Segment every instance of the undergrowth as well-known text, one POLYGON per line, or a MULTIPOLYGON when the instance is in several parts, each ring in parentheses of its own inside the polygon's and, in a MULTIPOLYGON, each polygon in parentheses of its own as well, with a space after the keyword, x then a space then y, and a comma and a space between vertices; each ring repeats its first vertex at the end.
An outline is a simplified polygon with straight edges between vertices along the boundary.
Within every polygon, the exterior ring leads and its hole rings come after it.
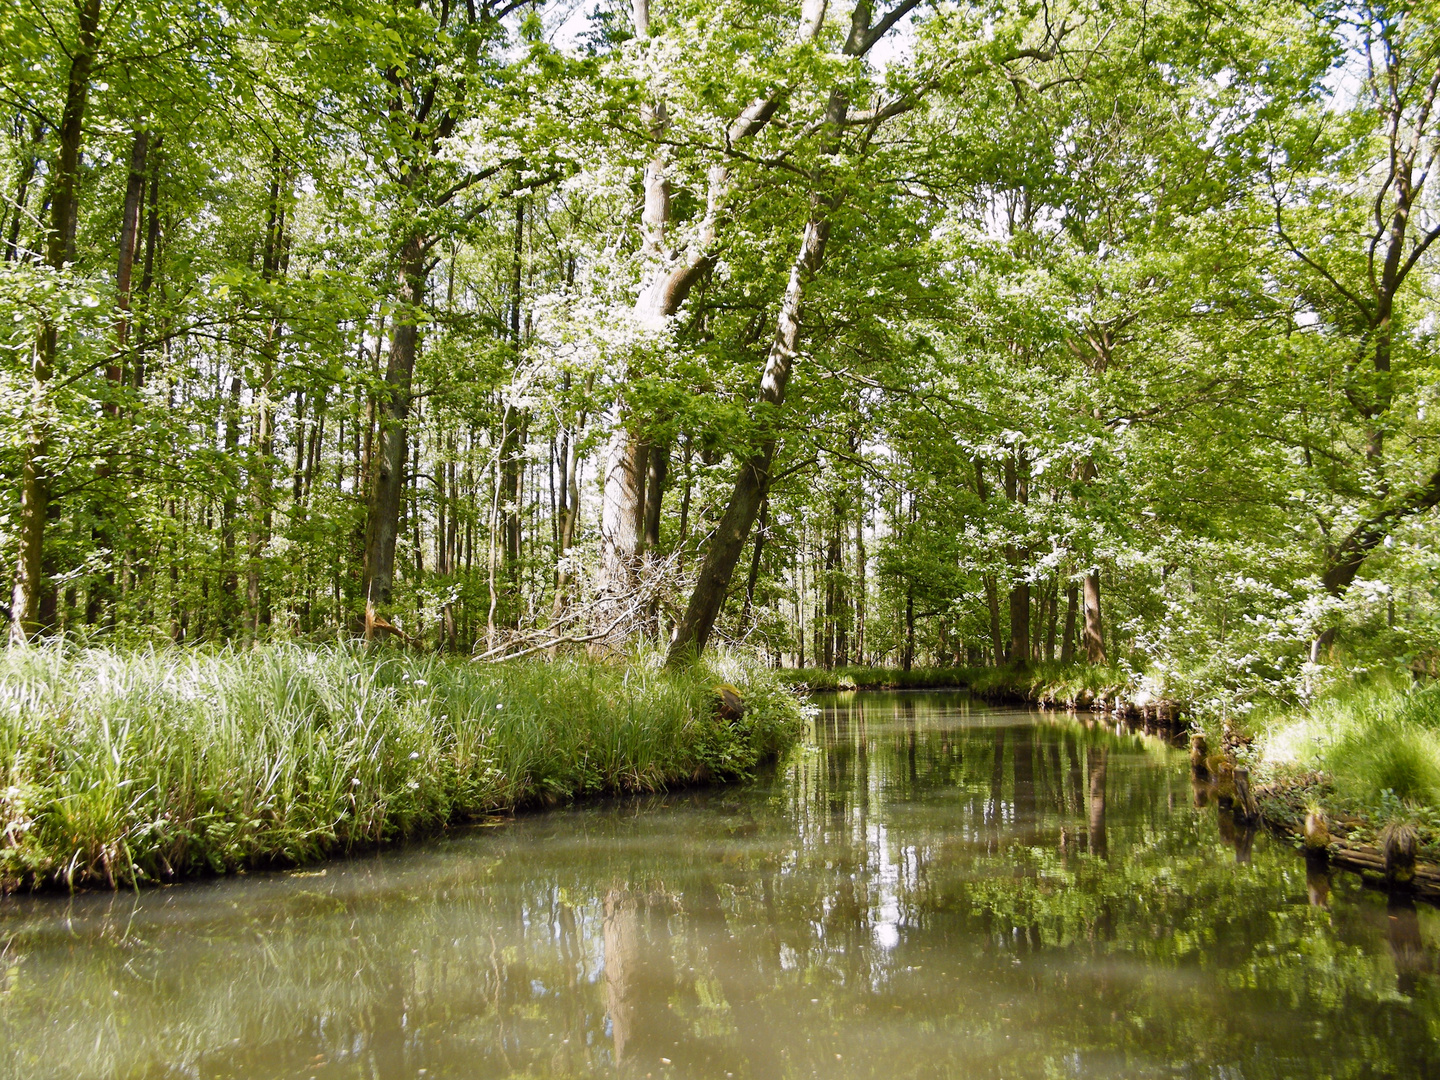
POLYGON ((1408 679, 1381 677, 1336 686, 1304 710, 1265 718, 1258 726, 1260 764, 1273 778, 1282 779, 1318 772, 1339 799, 1358 808, 1392 813, 1397 809, 1440 808, 1440 685, 1416 686, 1408 679))
POLYGON ((673 784, 740 777, 797 737, 804 713, 796 697, 765 669, 723 656, 679 674, 661 671, 656 658, 638 657, 623 665, 565 659, 487 666, 421 655, 285 645, 207 652, 167 649, 129 652, 58 645, 5 651, 0 657, 0 892, 55 884, 120 886, 265 865, 291 865, 424 832, 468 817, 597 792, 648 792, 673 784), (717 714, 715 686, 734 682, 745 695, 744 717, 732 723, 717 714))

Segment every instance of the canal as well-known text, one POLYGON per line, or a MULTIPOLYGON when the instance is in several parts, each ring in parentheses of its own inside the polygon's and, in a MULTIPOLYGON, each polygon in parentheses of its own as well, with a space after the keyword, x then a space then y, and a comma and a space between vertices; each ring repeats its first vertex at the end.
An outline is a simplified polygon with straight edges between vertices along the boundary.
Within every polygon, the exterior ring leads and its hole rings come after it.
POLYGON ((439 839, 298 872, 261 873, 129 894, 21 897, 0 901, 0 1077, 211 1078, 730 1077, 1227 1078, 1440 1076, 1440 914, 1364 889, 1354 876, 1319 874, 1283 841, 1230 827, 1191 785, 1184 754, 1161 740, 1093 721, 986 705, 956 693, 877 693, 826 698, 804 743, 753 784, 587 804, 459 829, 439 839))

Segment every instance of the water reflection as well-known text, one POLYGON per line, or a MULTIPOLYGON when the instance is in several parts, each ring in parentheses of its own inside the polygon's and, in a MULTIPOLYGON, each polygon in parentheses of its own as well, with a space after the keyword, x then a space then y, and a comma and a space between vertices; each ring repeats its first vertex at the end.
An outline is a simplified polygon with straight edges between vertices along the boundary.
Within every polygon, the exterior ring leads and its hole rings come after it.
POLYGON ((398 853, 329 866, 323 876, 265 875, 123 896, 13 900, 0 909, 0 1076, 137 1077, 842 1076, 1437 1076, 1436 912, 1370 894, 1251 830, 1237 831, 1187 784, 1186 756, 1160 742, 1077 721, 985 707, 953 695, 850 695, 824 710, 813 737, 761 784, 543 813, 398 853))

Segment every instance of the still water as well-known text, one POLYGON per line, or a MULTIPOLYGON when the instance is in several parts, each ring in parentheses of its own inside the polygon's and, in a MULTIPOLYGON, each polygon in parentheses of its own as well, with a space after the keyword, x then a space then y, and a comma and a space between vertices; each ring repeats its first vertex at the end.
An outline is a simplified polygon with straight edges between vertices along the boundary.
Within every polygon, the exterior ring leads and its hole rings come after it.
POLYGON ((755 784, 544 812, 308 873, 264 874, 117 896, 37 897, 0 901, 0 1076, 11 1077, 686 1077, 1220 1077, 1440 1077, 1440 918, 1433 909, 1390 903, 1347 876, 1320 877, 1282 843, 1225 827, 1212 806, 1198 807, 1182 754, 1156 739, 942 694, 868 694, 829 700, 805 744, 755 784))

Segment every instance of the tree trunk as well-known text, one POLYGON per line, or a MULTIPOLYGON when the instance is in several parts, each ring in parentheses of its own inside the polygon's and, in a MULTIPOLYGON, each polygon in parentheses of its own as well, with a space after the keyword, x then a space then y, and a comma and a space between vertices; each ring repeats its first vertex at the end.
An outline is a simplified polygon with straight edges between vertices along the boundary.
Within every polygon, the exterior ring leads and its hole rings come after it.
POLYGON ((376 438, 377 447, 368 499, 362 584, 365 638, 372 641, 389 624, 382 614, 391 602, 394 578, 394 566, 407 452, 407 428, 411 399, 411 383, 419 342, 419 319, 425 296, 424 238, 417 235, 407 238, 401 252, 397 297, 399 301, 393 320, 384 387, 384 399, 379 404, 379 426, 376 438))
MULTIPOLYGON (((265 341, 262 347, 260 381, 255 388, 256 406, 252 465, 249 476, 251 511, 247 573, 247 628, 253 635, 270 622, 269 598, 262 581, 262 561, 273 528, 274 442, 274 410, 272 396, 275 367, 280 352, 281 321, 273 315, 267 324, 265 341)), ((283 191, 280 153, 277 147, 272 156, 272 171, 261 278, 271 283, 280 276, 286 232, 286 212, 282 200, 289 194, 283 191)))
POLYGON ((1076 638, 1077 609, 1079 602, 1079 587, 1072 581, 1067 584, 1066 596, 1067 604, 1061 648, 1060 660, 1062 664, 1069 664, 1073 662, 1074 656, 1074 645, 1076 638))
POLYGON ((1085 653, 1089 662, 1093 664, 1107 664, 1101 608, 1099 568, 1092 568, 1083 578, 1084 614, 1083 634, 1085 653))
MULTIPOLYGON (((117 427, 122 414, 121 395, 128 384, 125 361, 130 331, 131 287, 135 258, 138 247, 143 198, 145 189, 148 134, 142 130, 133 135, 117 255, 115 343, 105 368, 107 392, 102 411, 107 420, 117 427)), ((87 603, 86 622, 93 627, 113 616, 119 543, 117 516, 126 504, 118 462, 113 454, 98 464, 96 471, 97 486, 91 504, 96 522, 92 529, 92 540, 105 565, 104 573, 91 581, 87 603)), ((112 430, 110 438, 118 442, 121 437, 119 430, 112 430)))
MULTIPOLYGON (((703 651, 724 601, 735 566, 766 492, 776 444, 775 435, 767 435, 759 449, 742 464, 727 506, 708 549, 698 579, 667 656, 667 664, 674 665, 703 651)), ((776 332, 761 379, 760 402, 776 410, 781 408, 799 344, 801 307, 807 283, 820 268, 829 234, 829 218, 820 212, 807 223, 781 305, 776 332)))
POLYGON ((856 576, 855 605, 854 652, 856 663, 862 666, 865 664, 865 642, 867 589, 866 578, 866 552, 864 540, 865 505, 862 497, 856 521, 855 534, 855 572, 856 576))
POLYGON ((907 672, 912 671, 915 653, 915 621, 913 589, 907 587, 905 611, 905 640, 902 669, 907 672))
POLYGON ((767 498, 762 501, 759 513, 758 522, 752 547, 752 554, 746 584, 744 605, 740 621, 742 631, 751 624, 755 592, 762 563, 763 552, 767 537, 769 504, 767 498))
MULTIPOLYGON (((45 571, 44 531, 50 515, 49 434, 45 402, 58 351, 58 327, 45 320, 39 329, 31 360, 30 416, 22 452, 22 483, 19 532, 19 556, 12 596, 10 641, 25 643, 45 629, 41 598, 53 588, 45 571)), ((76 194, 81 144, 100 15, 100 0, 83 0, 78 7, 78 34, 68 73, 65 103, 59 133, 59 151, 54 166, 50 195, 51 221, 46 244, 46 264, 57 270, 73 260, 77 211, 76 194)))
MULTIPOLYGON (((224 404, 223 459, 226 465, 226 485, 221 504, 221 569, 219 599, 221 633, 228 635, 234 632, 238 615, 238 571, 235 558, 236 536, 235 529, 240 481, 239 472, 239 415, 243 384, 242 376, 238 372, 231 376, 228 399, 224 404)), ((239 363, 238 354, 234 362, 239 363)))
POLYGON ((1005 658, 1005 641, 1002 633, 997 582, 993 574, 985 574, 984 580, 994 667, 1004 666, 1005 658))
POLYGON ((1053 662, 1055 658, 1055 652, 1058 616, 1058 579, 1052 579, 1048 592, 1047 603, 1047 620, 1044 653, 1044 658, 1047 663, 1053 662))
MULTIPOLYGON (((1023 578, 1028 553, 1023 547, 1013 544, 1006 544, 1006 557, 1009 564, 1012 583, 1009 594, 1009 611, 1010 633, 1007 655, 1010 664, 1020 667, 1026 666, 1030 660, 1031 591, 1029 582, 1023 578)), ((1012 508, 1028 504, 1028 469, 1021 469, 1027 462, 1022 450, 1014 450, 1004 460, 1004 478, 1006 494, 1012 508)))
POLYGON ((838 522, 833 515, 829 526, 824 558, 824 630, 823 635, 824 667, 828 670, 834 670, 838 647, 839 581, 838 583, 840 549, 838 531, 838 522))
MULTIPOLYGON (((665 233, 671 222, 672 210, 665 158, 659 151, 646 167, 644 207, 641 220, 642 252, 648 264, 633 311, 640 326, 657 331, 679 310, 695 285, 710 269, 730 181, 728 167, 718 163, 708 169, 706 210, 684 252, 668 252, 665 233)), ((601 547, 600 592, 608 601, 597 606, 597 621, 606 626, 620 616, 625 596, 639 584, 641 536, 632 533, 630 523, 643 515, 645 462, 641 450, 642 433, 622 405, 620 419, 608 450, 605 467, 600 536, 601 547)), ((730 146, 746 141, 764 128, 777 111, 783 90, 777 90, 748 104, 727 128, 726 141, 730 146)), ((802 43, 815 40, 823 28, 826 0, 803 0, 797 37, 802 43)), ((658 142, 668 124, 663 100, 644 105, 640 118, 658 142)), ((635 31, 641 43, 650 39, 648 0, 634 0, 635 31)), ((750 503, 746 531, 753 522, 759 499, 747 494, 741 500, 750 503)), ((853 32, 845 50, 853 54, 860 41, 853 32)), ((685 648, 704 649, 702 642, 685 644, 685 648)), ((738 549, 730 557, 731 571, 739 555, 738 549)), ((838 93, 832 94, 832 103, 845 100, 838 93)), ((868 5, 863 25, 868 28, 868 5)), ((905 0, 912 8, 918 0, 905 0)))
POLYGON ((22 225, 26 217, 30 186, 34 179, 40 161, 40 147, 44 134, 43 122, 37 118, 32 123, 29 144, 26 148, 17 179, 13 216, 5 241, 4 262, 9 263, 19 259, 19 238, 22 225))
POLYGON ((663 497, 669 470, 669 446, 657 443, 650 446, 646 459, 647 469, 645 488, 645 507, 642 543, 643 550, 648 554, 655 552, 659 545, 663 497))
POLYGON ((154 135, 147 154, 151 164, 148 193, 145 200, 147 222, 142 273, 138 290, 142 309, 142 331, 134 352, 131 385, 138 392, 145 384, 146 353, 154 344, 148 339, 153 334, 155 322, 151 307, 151 297, 160 242, 160 226, 159 199, 163 135, 154 135))

